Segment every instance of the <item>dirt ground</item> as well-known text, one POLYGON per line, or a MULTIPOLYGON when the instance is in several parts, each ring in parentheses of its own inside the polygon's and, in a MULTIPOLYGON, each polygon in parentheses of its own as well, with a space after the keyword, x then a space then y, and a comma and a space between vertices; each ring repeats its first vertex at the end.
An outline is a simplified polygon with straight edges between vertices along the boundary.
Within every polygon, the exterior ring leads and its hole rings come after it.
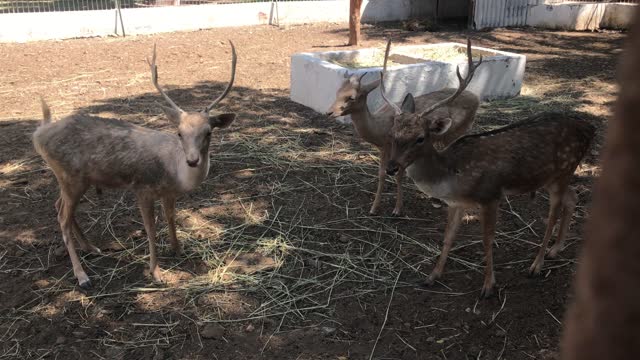
MULTIPOLYGON (((467 215, 441 281, 432 288, 420 287, 438 254, 446 218, 444 208, 419 193, 413 184, 406 184, 404 217, 392 218, 393 186, 389 178, 380 216, 368 216, 376 181, 376 150, 354 137, 353 130, 288 99, 289 56, 295 52, 346 49, 347 29, 342 23, 280 29, 264 26, 133 37, 40 42, 24 44, 0 44, 0 338, 0 358, 50 359, 370 359, 427 359, 554 359, 589 204, 603 130, 616 92, 615 69, 624 34, 613 32, 592 33, 505 29, 471 34, 476 45, 527 54, 526 83, 519 98, 482 104, 474 131, 494 128, 540 110, 555 109, 577 111, 601 124, 596 145, 574 177, 579 201, 565 250, 557 260, 547 260, 541 278, 525 276, 541 241, 548 204, 547 195, 511 197, 501 205, 494 257, 499 294, 490 300, 478 300, 483 268, 479 224, 474 213, 467 215), (80 254, 94 287, 87 292, 77 287, 61 237, 53 205, 58 193, 55 178, 32 148, 30 137, 41 117, 37 95, 44 94, 57 118, 76 111, 113 117, 173 132, 156 105, 163 102, 150 83, 146 58, 157 41, 160 79, 176 102, 185 109, 201 109, 222 90, 229 76, 230 53, 226 38, 235 41, 239 56, 236 86, 219 109, 240 114, 233 126, 215 134, 211 150, 212 170, 199 189, 178 199, 178 236, 186 251, 179 257, 172 257, 165 242, 167 229, 161 215, 158 219, 161 263, 173 280, 165 286, 153 284, 147 275, 148 245, 132 194, 112 189, 99 196, 90 189, 76 215, 91 240, 103 250, 103 256, 80 254)), ((365 26, 363 47, 382 46, 389 34, 408 44, 465 40, 465 31, 448 30, 434 33, 404 32, 399 25, 365 26)))

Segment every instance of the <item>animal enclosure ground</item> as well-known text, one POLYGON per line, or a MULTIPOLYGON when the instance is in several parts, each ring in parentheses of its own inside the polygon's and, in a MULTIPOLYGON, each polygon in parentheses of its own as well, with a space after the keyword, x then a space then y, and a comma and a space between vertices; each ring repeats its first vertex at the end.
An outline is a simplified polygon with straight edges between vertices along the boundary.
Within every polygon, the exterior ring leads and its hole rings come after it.
MULTIPOLYGON (((376 182, 376 151, 353 136, 353 129, 288 100, 289 56, 298 51, 321 51, 343 48, 349 35, 345 25, 326 24, 278 29, 264 26, 120 38, 68 40, 22 44, 0 44, 0 334, 0 358, 41 359, 368 359, 375 345, 375 359, 554 359, 589 204, 603 130, 616 92, 615 69, 624 34, 612 32, 592 33, 506 30, 472 33, 474 44, 528 55, 523 95, 513 99, 482 104, 474 131, 494 128, 543 109, 574 110, 601 125, 596 143, 573 179, 580 198, 565 249, 557 260, 547 260, 540 279, 525 276, 541 241, 548 204, 547 195, 511 197, 501 205, 494 257, 499 296, 478 302, 483 268, 480 227, 474 213, 467 214, 442 279, 433 289, 419 286, 431 269, 443 238, 445 208, 421 195, 411 183, 405 186, 405 217, 394 218, 391 178, 387 187, 380 216, 367 215, 376 182), (178 235, 186 253, 172 258, 166 245, 167 226, 159 215, 160 259, 171 280, 164 286, 154 285, 143 272, 148 262, 148 248, 140 216, 131 193, 109 190, 99 197, 91 189, 78 207, 77 218, 90 239, 105 252, 102 256, 80 254, 95 288, 85 292, 77 287, 62 240, 53 205, 58 193, 54 176, 32 149, 30 137, 41 117, 37 95, 46 97, 57 119, 75 111, 119 118, 153 128, 174 131, 159 111, 160 96, 154 91, 145 59, 157 41, 160 83, 168 87, 170 96, 184 109, 202 108, 224 88, 229 76, 230 52, 226 39, 233 39, 238 50, 237 85, 219 109, 240 114, 233 127, 214 133, 211 150, 212 170, 199 189, 178 199, 178 235)), ((363 27, 364 47, 384 45, 386 36, 394 35, 399 43, 415 44, 465 40, 465 31, 416 33, 399 30, 399 26, 363 27)))

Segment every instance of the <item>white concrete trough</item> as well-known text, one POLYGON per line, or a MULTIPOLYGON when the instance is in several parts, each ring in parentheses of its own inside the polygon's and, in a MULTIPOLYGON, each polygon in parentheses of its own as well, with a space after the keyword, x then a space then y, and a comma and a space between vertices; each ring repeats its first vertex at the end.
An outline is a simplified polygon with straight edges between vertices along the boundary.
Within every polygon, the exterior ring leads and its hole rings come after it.
MULTIPOLYGON (((364 83, 377 80, 382 68, 384 49, 368 48, 352 51, 339 51, 293 54, 291 60, 291 77, 290 96, 292 100, 322 113, 326 112, 335 99, 336 92, 343 82, 346 74, 367 74, 363 79, 364 83)), ((392 46, 385 83, 389 99, 399 104, 407 93, 417 96, 449 87, 457 87, 456 66, 460 64, 461 74, 465 77, 467 69, 466 45, 458 43, 442 43, 426 45, 392 46)), ((475 93, 483 100, 502 99, 519 95, 525 70, 526 57, 523 55, 479 47, 472 47, 472 55, 475 61, 482 55, 484 63, 477 69, 473 79, 467 89, 475 93)), ((377 88, 368 97, 369 108, 373 113, 384 104, 377 88)))

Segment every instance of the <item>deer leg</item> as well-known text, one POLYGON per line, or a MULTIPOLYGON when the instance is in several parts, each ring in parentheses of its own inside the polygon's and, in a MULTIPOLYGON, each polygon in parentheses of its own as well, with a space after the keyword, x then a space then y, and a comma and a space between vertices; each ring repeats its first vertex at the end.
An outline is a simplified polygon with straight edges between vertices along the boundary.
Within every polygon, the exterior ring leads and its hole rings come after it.
MULTIPOLYGON (((80 247, 83 251, 92 253, 97 254, 101 254, 101 250, 95 246, 90 243, 86 238, 83 232, 79 226, 74 215, 72 222, 72 231, 75 239, 80 247)), ((59 197, 55 204, 56 211, 59 212, 61 207, 64 202, 62 198, 63 197, 59 197)))
POLYGON ((462 218, 462 207, 449 206, 448 209, 447 223, 445 231, 443 247, 440 256, 436 265, 427 279, 425 285, 433 285, 436 279, 441 277, 448 255, 453 243, 454 239, 462 218))
POLYGON ((541 246, 536 257, 529 270, 529 275, 531 276, 539 274, 544 263, 544 258, 549 240, 552 234, 558 215, 559 211, 561 208, 563 195, 564 191, 558 191, 554 189, 550 191, 549 190, 550 204, 547 227, 545 233, 541 246))
POLYGON ((100 254, 102 253, 100 249, 92 244, 88 241, 79 225, 74 216, 72 226, 73 233, 80 247, 83 251, 95 254, 100 254))
POLYGON ((74 245, 72 232, 73 232, 74 213, 76 205, 86 188, 78 187, 72 191, 73 186, 68 186, 61 182, 60 183, 61 192, 60 199, 55 203, 58 210, 58 219, 61 229, 64 243, 72 263, 73 271, 80 287, 84 289, 91 289, 91 283, 89 278, 82 266, 74 245))
POLYGON ((62 203, 62 195, 60 195, 58 199, 56 201, 54 205, 55 208, 57 213, 59 214, 62 203))
POLYGON ((393 215, 397 216, 401 215, 403 203, 403 192, 402 185, 404 174, 404 168, 400 168, 396 177, 397 195, 396 199, 396 203, 395 207, 393 211, 393 215))
POLYGON ((378 182, 377 189, 372 206, 369 213, 370 215, 374 215, 378 213, 379 207, 380 205, 382 192, 384 188, 384 184, 386 173, 386 164, 388 160, 388 146, 385 145, 381 150, 379 165, 378 174, 378 182))
POLYGON ((64 204, 62 196, 62 192, 59 197, 56 201, 54 205, 54 206, 56 210, 57 215, 58 213, 58 217, 59 217, 62 209, 63 204, 64 204))
POLYGON ((498 206, 498 202, 494 202, 482 206, 481 211, 481 218, 483 230, 483 243, 485 258, 484 282, 480 294, 481 299, 490 297, 493 293, 495 282, 495 276, 493 270, 493 265, 492 246, 495 236, 495 229, 497 217, 498 206))
POLYGON ((551 248, 548 256, 551 258, 555 258, 562 249, 564 244, 565 236, 570 224, 571 220, 577 201, 577 195, 573 189, 568 188, 563 197, 563 206, 558 235, 557 239, 555 243, 551 248))
POLYGON ((180 244, 177 239, 176 233, 175 220, 175 205, 176 199, 173 197, 162 197, 162 202, 165 218, 168 225, 169 231, 169 238, 172 249, 175 254, 178 255, 181 253, 181 248, 180 244))
POLYGON ((158 265, 156 245, 156 231, 154 215, 154 199, 143 195, 138 195, 138 203, 143 219, 145 230, 147 234, 149 245, 150 260, 149 269, 154 281, 162 282, 162 276, 160 267, 158 265))

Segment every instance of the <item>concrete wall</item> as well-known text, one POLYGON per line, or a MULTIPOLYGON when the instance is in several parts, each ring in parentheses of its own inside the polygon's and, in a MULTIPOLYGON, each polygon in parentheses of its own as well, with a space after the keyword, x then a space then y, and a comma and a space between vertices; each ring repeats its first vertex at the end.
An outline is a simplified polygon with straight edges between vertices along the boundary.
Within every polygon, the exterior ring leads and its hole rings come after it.
MULTIPOLYGON (((126 35, 194 30, 219 27, 246 26, 276 23, 276 7, 272 2, 254 3, 145 8, 122 9, 122 16, 126 35)), ((115 35, 115 10, 94 11, 0 14, 0 42, 22 42, 27 41, 115 35)), ((281 24, 293 24, 323 22, 348 22, 349 0, 333 0, 331 1, 295 1, 278 3, 277 13, 281 24)), ((364 0, 362 7, 362 22, 395 21, 418 16, 428 16, 433 0, 364 0)), ((123 34, 118 24, 118 33, 123 34)))
MULTIPOLYGON (((367 74, 363 80, 364 84, 379 79, 381 67, 375 67, 355 70, 343 67, 326 60, 340 58, 352 58, 356 56, 369 57, 379 50, 370 48, 351 51, 336 51, 313 53, 299 53, 291 56, 291 69, 290 96, 292 100, 309 107, 320 113, 326 112, 335 99, 337 90, 345 80, 344 74, 367 74)), ((479 96, 481 100, 501 99, 516 96, 520 93, 526 65, 526 57, 523 55, 479 47, 472 47, 476 51, 485 52, 483 63, 477 70, 467 89, 479 96)), ((466 74, 468 66, 463 60, 462 64, 420 60, 416 63, 390 67, 385 78, 386 84, 394 84, 393 88, 388 86, 386 94, 391 101, 400 103, 407 93, 418 96, 449 87, 455 88, 459 85, 455 69, 458 64, 462 74, 466 74)), ((416 49, 442 46, 447 47, 453 46, 466 48, 466 44, 446 43, 425 45, 403 46, 394 47, 394 54, 410 54, 416 49)), ((378 88, 368 95, 367 102, 371 111, 376 112, 385 105, 378 88)))
POLYGON ((621 3, 614 3, 612 4, 607 4, 603 17, 601 20, 600 25, 601 28, 618 29, 628 29, 632 23, 633 17, 635 13, 635 6, 639 6, 637 4, 621 3))
POLYGON ((623 29, 628 28, 633 12, 633 8, 638 5, 626 3, 558 3, 560 4, 537 5, 529 8, 527 20, 527 25, 552 29, 575 30, 593 30, 601 28, 608 28, 623 29))

